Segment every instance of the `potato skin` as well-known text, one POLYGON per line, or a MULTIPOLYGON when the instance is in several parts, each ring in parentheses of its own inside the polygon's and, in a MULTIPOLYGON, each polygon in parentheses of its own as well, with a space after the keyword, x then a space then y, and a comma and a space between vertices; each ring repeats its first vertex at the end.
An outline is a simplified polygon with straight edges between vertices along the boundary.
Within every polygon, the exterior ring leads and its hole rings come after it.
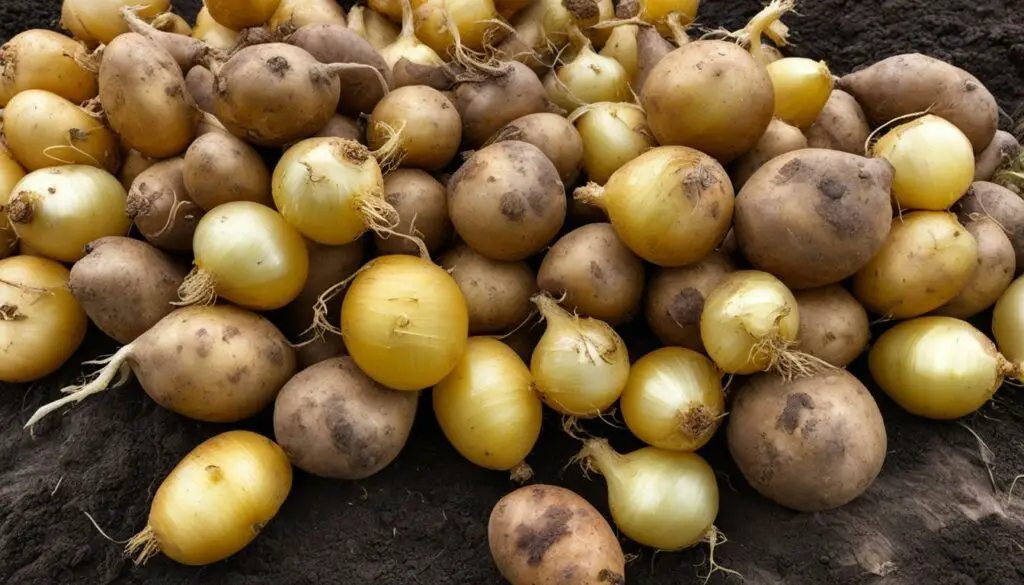
POLYGON ((735 206, 734 227, 740 249, 754 267, 775 275, 792 289, 812 288, 840 281, 854 274, 870 260, 885 242, 891 223, 892 214, 890 192, 893 170, 888 161, 822 149, 802 149, 776 157, 759 169, 740 190, 735 206))
POLYGON ((978 250, 977 264, 967 283, 953 299, 941 307, 935 310, 934 314, 948 316, 966 320, 994 305, 1013 280, 1016 269, 1016 258, 1012 244, 1000 225, 990 218, 980 218, 976 220, 964 222, 964 226, 977 242, 978 250))
POLYGON ((875 479, 882 468, 887 448, 886 429, 877 405, 868 390, 847 370, 839 369, 786 382, 776 374, 759 374, 750 378, 737 393, 731 409, 727 429, 729 451, 741 472, 755 490, 783 506, 802 512, 822 511, 842 506, 861 495, 875 479))
MULTIPOLYGON (((387 175, 384 181, 384 199, 398 211, 399 224, 394 228, 396 232, 409 235, 414 226, 420 238, 432 254, 440 250, 449 239, 452 233, 452 226, 449 216, 446 188, 429 174, 419 169, 399 169, 387 175)), ((386 239, 374 232, 373 240, 379 252, 387 254, 405 254, 418 255, 419 251, 415 244, 408 239, 392 235, 386 239)))
POLYGON ((871 128, 859 103, 849 93, 834 88, 825 106, 811 127, 804 132, 809 147, 837 150, 854 154, 864 154, 866 142, 871 132, 871 128))
POLYGON ((1024 270, 1024 201, 1012 191, 994 183, 979 181, 972 184, 968 191, 958 202, 955 208, 961 222, 987 217, 991 217, 1002 226, 1014 249, 1018 275, 1024 270))
POLYGON ((172 312, 174 307, 171 303, 178 300, 177 290, 190 269, 149 244, 132 238, 111 236, 97 239, 86 246, 86 255, 72 266, 68 288, 82 306, 92 322, 105 334, 122 344, 130 343, 172 312))
POLYGON ((539 78, 529 67, 517 61, 508 63, 510 70, 503 75, 478 81, 459 83, 454 90, 454 102, 462 120, 463 128, 463 139, 467 147, 476 148, 482 145, 503 126, 517 119, 530 114, 549 111, 546 92, 539 78))
POLYGON ((133 182, 127 197, 126 207, 128 215, 145 238, 156 247, 171 252, 191 252, 194 234, 198 224, 205 212, 190 199, 183 179, 184 159, 175 157, 157 163, 140 173, 133 182))
POLYGON ((185 77, 186 86, 190 95, 192 96, 197 105, 201 110, 212 114, 214 111, 214 85, 216 82, 216 78, 212 72, 202 65, 196 66, 189 70, 185 77))
POLYGON ((706 354, 700 331, 700 318, 706 298, 729 274, 736 271, 737 267, 728 254, 716 250, 697 263, 683 267, 669 268, 659 267, 647 286, 644 315, 651 330, 665 345, 682 347, 706 354))
POLYGON ((506 262, 489 259, 463 243, 449 250, 439 258, 438 264, 448 270, 465 297, 469 313, 469 335, 488 333, 504 333, 524 323, 534 308, 530 300, 537 290, 533 270, 524 262, 506 262))
POLYGON ((504 140, 518 140, 532 144, 538 148, 552 161, 559 173, 562 182, 566 185, 572 185, 578 177, 583 163, 583 143, 578 130, 564 117, 552 113, 542 112, 521 117, 504 126, 492 138, 493 143, 504 140))
POLYGON ((999 167, 1019 154, 1021 147, 1016 138, 1009 132, 998 130, 987 148, 976 155, 974 181, 990 181, 999 167))
POLYGON ((606 519, 587 501, 570 490, 552 485, 536 484, 517 489, 503 497, 492 510, 488 525, 488 543, 493 558, 502 576, 513 585, 625 585, 625 562, 621 546, 606 519))
POLYGON ((351 358, 341 357, 320 362, 298 373, 282 388, 275 401, 274 414, 274 436, 295 466, 312 474, 328 478, 350 480, 362 479, 375 474, 394 461, 406 443, 413 424, 418 404, 419 393, 396 391, 376 383, 359 370, 351 358))
POLYGON ((257 151, 242 140, 230 134, 221 132, 211 132, 198 137, 189 147, 184 157, 183 178, 188 194, 197 205, 207 212, 220 204, 232 201, 250 201, 273 207, 271 191, 271 174, 265 162, 257 151))
POLYGON ((730 168, 730 176, 735 189, 740 189, 758 169, 775 157, 783 154, 808 147, 808 140, 799 129, 774 117, 765 132, 752 149, 733 162, 730 168))
POLYGON ((800 327, 798 335, 799 349, 804 352, 823 360, 837 367, 845 367, 855 360, 867 347, 870 336, 869 322, 867 312, 851 294, 839 284, 794 292, 800 317, 800 327))

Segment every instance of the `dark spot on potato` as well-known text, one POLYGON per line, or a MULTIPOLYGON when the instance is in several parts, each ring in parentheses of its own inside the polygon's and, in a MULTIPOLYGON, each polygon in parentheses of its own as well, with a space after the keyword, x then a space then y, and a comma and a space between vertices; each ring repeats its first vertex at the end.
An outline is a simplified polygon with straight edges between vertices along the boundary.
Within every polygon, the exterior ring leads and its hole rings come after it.
POLYGON ((713 219, 717 219, 719 215, 720 211, 720 205, 718 201, 713 201, 709 209, 710 214, 713 219))
POLYGON ((814 432, 819 422, 819 418, 812 417, 807 420, 803 426, 801 432, 802 436, 809 437, 814 434, 814 432))
POLYGON ((352 418, 357 413, 350 412, 347 406, 345 396, 334 394, 322 407, 325 414, 324 423, 330 434, 332 443, 337 452, 344 454, 348 457, 353 471, 369 471, 377 466, 378 462, 375 433, 369 433, 353 424, 352 418))
POLYGON ((195 336, 196 338, 200 339, 207 336, 208 332, 205 328, 201 328, 196 331, 195 336))
POLYGON ((677 294, 674 298, 668 309, 668 314, 676 325, 682 327, 698 326, 701 313, 704 307, 705 299, 702 293, 693 287, 684 289, 677 294))
POLYGON ((569 534, 568 524, 573 514, 571 510, 558 506, 550 506, 544 513, 538 521, 539 526, 535 527, 522 524, 516 527, 516 549, 527 555, 527 565, 534 567, 539 566, 550 547, 569 534))
POLYGON ((176 348, 176 352, 177 354, 181 354, 182 353, 184 348, 183 344, 177 344, 176 348))
POLYGON ((838 338, 837 337, 834 332, 830 331, 827 331, 823 337, 825 343, 830 343, 836 340, 838 338))
POLYGON ((774 444, 768 437, 765 432, 760 433, 759 450, 761 457, 758 459, 763 462, 758 479, 762 485, 766 485, 770 484, 774 476, 775 468, 779 461, 781 454, 774 444))
POLYGON ((578 20, 585 20, 597 17, 599 13, 599 9, 597 3, 593 0, 563 0, 563 6, 578 20))
POLYGON ((266 356, 269 362, 275 366, 282 366, 284 363, 284 354, 282 348, 278 345, 274 343, 267 351, 266 356))
POLYGON ((167 96, 172 98, 177 97, 182 95, 183 91, 182 87, 178 83, 173 83, 164 87, 164 92, 167 96))
POLYGON ((782 412, 777 419, 775 428, 778 430, 783 430, 792 435, 799 425, 800 418, 800 414, 803 409, 814 410, 814 404, 813 399, 806 393, 799 392, 787 395, 786 404, 782 412))
POLYGON ((267 69, 271 71, 276 77, 284 78, 287 73, 291 68, 290 64, 286 58, 279 55, 277 55, 267 60, 266 63, 267 69))
POLYGON ((198 343, 196 350, 196 353, 199 358, 204 359, 210 355, 211 347, 208 341, 204 340, 198 343))
POLYGON ((249 372, 248 366, 243 366, 238 368, 226 377, 231 384, 236 385, 240 382, 242 378, 246 376, 249 372))
POLYGON ((204 468, 209 477, 209 481, 214 484, 219 483, 223 478, 223 470, 219 466, 215 465, 209 465, 204 468))
POLYGON ((496 177, 492 176, 488 176, 486 180, 487 183, 494 183, 497 181, 496 177))
POLYGON ((526 203, 522 194, 518 191, 511 191, 503 194, 500 203, 500 210, 502 214, 511 221, 518 222, 522 221, 526 211, 526 203))
POLYGON ((604 271, 598 262, 592 260, 590 263, 589 270, 591 275, 595 281, 603 282, 605 276, 604 271))
POLYGON ((230 340, 240 335, 240 331, 237 327, 233 326, 227 326, 224 330, 222 337, 222 341, 226 343, 230 343, 230 340))
POLYGON ((801 162, 798 158, 794 158, 782 166, 778 171, 772 182, 777 185, 785 184, 789 182, 802 170, 803 166, 801 162))
POLYGON ((848 188, 840 182, 830 178, 823 178, 817 185, 817 189, 826 197, 832 200, 838 200, 845 196, 848 192, 848 188))
POLYGON ((625 585, 625 580, 624 575, 609 569, 602 569, 598 575, 598 582, 606 582, 610 585, 625 585))

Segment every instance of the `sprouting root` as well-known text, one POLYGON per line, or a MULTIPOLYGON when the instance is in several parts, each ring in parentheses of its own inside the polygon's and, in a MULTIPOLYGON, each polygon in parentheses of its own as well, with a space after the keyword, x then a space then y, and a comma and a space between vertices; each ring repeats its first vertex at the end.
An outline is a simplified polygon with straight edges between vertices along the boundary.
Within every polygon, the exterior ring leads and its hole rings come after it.
POLYGON ((580 424, 579 417, 570 415, 563 415, 561 422, 562 429, 568 436, 581 442, 586 440, 590 436, 580 424))
POLYGON ((43 295, 47 295, 51 296, 54 294, 54 290, 50 288, 39 287, 35 287, 10 281, 4 279, 0 279, 0 284, 12 287, 18 289, 23 292, 30 293, 42 296, 43 295))
POLYGON ((371 152, 372 156, 376 159, 381 169, 382 173, 386 176, 398 168, 399 168, 407 153, 402 143, 402 137, 401 133, 405 130, 405 122, 403 121, 400 127, 396 128, 385 122, 381 121, 376 121, 374 129, 378 132, 387 137, 386 141, 377 149, 371 152))
POLYGON ((124 551, 125 556, 134 556, 134 565, 144 565, 151 558, 160 552, 160 546, 152 527, 148 526, 130 539, 127 544, 124 551))
MULTIPOLYGON (((694 25, 692 21, 684 23, 682 20, 682 14, 678 12, 671 12, 666 19, 666 25, 672 33, 674 42, 680 47, 690 42, 690 38, 687 30, 694 25)), ((780 24, 782 21, 775 21, 780 24)))
POLYGON ((1024 369, 1021 364, 1014 363, 1006 358, 1001 353, 997 355, 997 366, 1001 375, 1008 378, 1020 379, 1020 378, 1024 377, 1024 369))
POLYGON ((23 428, 30 428, 50 413, 59 409, 68 404, 76 403, 90 396, 104 391, 109 388, 116 388, 126 383, 130 376, 131 371, 128 362, 132 354, 134 346, 130 344, 123 347, 113 355, 105 359, 86 363, 96 364, 105 366, 95 375, 94 379, 83 385, 76 385, 63 388, 61 392, 67 395, 62 398, 40 407, 25 424, 23 428))
POLYGON ((714 573, 719 572, 735 575, 742 578, 742 575, 737 571, 722 566, 717 563, 714 558, 715 547, 728 541, 724 534, 716 527, 712 525, 705 535, 702 542, 709 544, 709 572, 703 578, 703 583, 706 584, 714 573))
POLYGON ((321 72, 330 75, 339 75, 342 73, 353 70, 365 70, 373 72, 381 87, 385 96, 390 93, 389 85, 381 71, 375 67, 371 65, 360 63, 331 63, 333 64, 322 65, 317 69, 321 72))
POLYGON ((732 39, 738 44, 748 48, 750 53, 759 63, 766 65, 766 58, 762 50, 762 36, 766 35, 773 39, 777 44, 784 45, 788 43, 787 39, 788 31, 787 26, 774 24, 784 15, 794 10, 796 6, 796 0, 772 0, 770 4, 752 18, 742 30, 730 33, 726 36, 732 39))
POLYGON ((933 106, 930 106, 923 111, 913 112, 896 117, 884 123, 870 133, 865 142, 864 151, 866 157, 872 157, 872 146, 878 137, 886 132, 890 127, 899 122, 926 115, 928 114, 933 106))
POLYGON ((1019 195, 1024 195, 1024 148, 1022 148, 1019 154, 1014 157, 1007 157, 1005 162, 996 170, 991 181, 1014 192, 1019 195))
MULTIPOLYGON (((481 147, 482 148, 501 142, 508 141, 518 141, 523 139, 524 134, 521 128, 513 125, 506 125, 486 140, 481 147)), ((464 161, 469 159, 476 151, 464 151, 463 156, 464 161)))
POLYGON ((323 339, 326 332, 338 335, 342 334, 341 329, 330 322, 330 303, 341 294, 352 281, 365 270, 373 265, 373 261, 365 264, 344 280, 333 285, 324 291, 313 306, 313 321, 307 329, 300 333, 300 337, 310 333, 310 337, 307 341, 292 345, 296 347, 301 347, 323 339))
POLYGON ((87 141, 90 130, 84 130, 75 128, 69 131, 67 135, 67 144, 61 145, 51 145, 43 149, 43 155, 56 162, 67 165, 73 164, 77 164, 77 161, 66 159, 62 159, 50 153, 63 149, 68 149, 85 157, 95 166, 99 168, 104 168, 104 165, 97 159, 89 153, 72 144, 76 140, 87 141))
POLYGON ((533 478, 534 472, 532 468, 524 460, 512 468, 510 474, 511 479, 517 483, 522 484, 533 478))
POLYGON ((69 55, 75 62, 78 65, 87 71, 94 74, 98 73, 105 45, 101 45, 91 52, 84 50, 76 51, 74 55, 69 55))
POLYGON ((178 290, 179 301, 170 303, 175 306, 212 305, 217 301, 216 278, 211 272, 196 266, 189 273, 178 290))
MULTIPOLYGON (((179 200, 176 190, 173 194, 173 198, 174 202, 164 225, 160 230, 150 236, 156 238, 160 237, 167 233, 174 225, 174 223, 181 209, 189 204, 190 202, 186 200, 179 200)), ((187 215, 185 219, 189 219, 187 215)))
POLYGON ((769 333, 758 338, 751 348, 747 359, 752 363, 762 365, 763 371, 770 371, 778 374, 785 380, 811 376, 836 368, 831 364, 821 359, 796 349, 798 342, 783 337, 780 332, 780 323, 790 312, 787 306, 776 316, 774 325, 769 333))
POLYGON ((496 57, 493 50, 488 49, 484 52, 475 51, 463 45, 460 33, 450 11, 446 8, 443 9, 447 30, 454 40, 449 51, 454 62, 467 70, 458 77, 469 76, 468 80, 477 76, 474 80, 478 82, 481 78, 503 76, 511 70, 512 65, 496 57))

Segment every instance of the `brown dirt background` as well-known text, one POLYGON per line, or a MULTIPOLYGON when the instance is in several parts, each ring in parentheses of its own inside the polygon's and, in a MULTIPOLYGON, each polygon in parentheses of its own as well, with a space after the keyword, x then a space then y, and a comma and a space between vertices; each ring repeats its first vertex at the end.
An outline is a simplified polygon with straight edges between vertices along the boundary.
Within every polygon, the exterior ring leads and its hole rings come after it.
MULTIPOLYGON (((505 475, 474 468, 447 444, 433 419, 427 392, 412 437, 399 459, 380 474, 361 482, 332 482, 297 473, 292 494, 279 514, 250 546, 230 559, 205 568, 188 568, 159 557, 140 568, 121 557, 121 546, 104 539, 85 516, 88 512, 113 539, 126 539, 145 524, 152 493, 177 461, 198 443, 228 427, 192 422, 158 407, 133 384, 99 396, 42 423, 31 437, 21 426, 35 408, 57 396, 57 389, 80 378, 80 361, 111 353, 116 347, 93 330, 82 349, 57 376, 34 385, 0 386, 0 582, 12 584, 242 584, 371 583, 382 585, 500 583, 486 544, 486 524, 492 505, 513 487, 505 475)), ((1024 581, 1024 539, 1020 500, 1009 501, 1006 493, 1016 473, 1024 473, 1024 404, 1018 388, 1006 387, 981 412, 961 422, 937 423, 910 417, 874 388, 888 428, 889 453, 880 477, 864 496, 838 511, 801 515, 781 508, 751 491, 730 461, 721 434, 702 452, 720 473, 721 504, 717 523, 730 540, 718 550, 718 561, 756 584, 865 584, 1002 585, 1024 581), (968 427, 991 448, 985 452, 968 427)), ((971 4, 958 0, 806 1, 800 16, 789 18, 795 41, 794 54, 826 59, 838 75, 896 53, 914 50, 949 60, 977 75, 996 94, 1004 111, 1013 113, 1024 99, 1024 13, 1020 1, 981 0, 971 4)), ((607 513, 603 480, 585 480, 576 468, 562 469, 579 445, 558 431, 556 418, 548 411, 546 428, 530 460, 539 480, 575 489, 607 513)), ((622 538, 625 551, 640 555, 628 568, 627 582, 646 585, 701 583, 707 548, 655 555, 622 538)), ((0 4, 0 42, 30 27, 55 27, 59 16, 59 0, 3 0, 0 4)), ((736 28, 760 8, 757 0, 706 0, 700 11, 703 25, 736 28)), ((634 358, 653 348, 641 324, 625 327, 634 358)), ((625 433, 598 425, 589 430, 608 436, 620 451, 640 446, 625 433)), ((269 412, 243 426, 272 436, 269 412)), ((176 2, 177 11, 191 18, 200 2, 176 2)), ((741 583, 741 579, 718 574, 711 583, 741 583)), ((861 361, 851 369, 865 378, 861 361)))

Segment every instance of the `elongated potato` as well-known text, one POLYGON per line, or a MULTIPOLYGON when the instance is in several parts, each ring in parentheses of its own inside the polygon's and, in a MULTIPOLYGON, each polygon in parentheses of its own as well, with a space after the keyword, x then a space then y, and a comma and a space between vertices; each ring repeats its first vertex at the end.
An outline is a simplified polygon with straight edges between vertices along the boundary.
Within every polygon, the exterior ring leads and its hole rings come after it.
POLYGON ((202 66, 196 66, 189 70, 185 77, 186 85, 189 93, 193 98, 197 105, 203 112, 214 113, 214 94, 216 79, 215 75, 208 69, 202 66))
POLYGON ((872 130, 862 108, 850 94, 839 89, 833 89, 824 108, 812 125, 804 132, 810 148, 822 148, 847 152, 853 154, 864 154, 866 142, 872 130))
POLYGON ((838 283, 818 288, 798 291, 793 294, 797 301, 800 320, 798 339, 800 350, 840 368, 849 365, 866 349, 870 338, 869 322, 867 312, 849 292, 838 283))
POLYGON ((134 181, 127 197, 127 209, 128 215, 145 238, 156 247, 169 252, 188 252, 192 250, 193 235, 204 212, 189 196, 183 179, 184 159, 177 157, 160 162, 146 169, 134 181))
POLYGON ((208 211, 221 204, 233 201, 250 201, 273 207, 271 191, 271 176, 266 164, 258 152, 244 141, 228 133, 211 132, 198 137, 189 147, 184 157, 184 165, 182 169, 184 185, 190 198, 202 209, 208 211))
POLYGON ((797 150, 808 148, 808 140, 799 129, 776 118, 770 122, 765 132, 751 150, 747 152, 734 162, 730 168, 730 175, 735 189, 740 189, 754 173, 769 161, 777 156, 797 150))
POLYGON ((507 332, 523 324, 534 309, 530 299, 537 291, 535 274, 526 262, 507 262, 490 259, 464 244, 458 244, 439 258, 438 264, 448 270, 465 297, 469 314, 469 330, 471 335, 507 332))
POLYGON ((87 59, 87 50, 83 44, 57 32, 43 29, 30 29, 14 36, 0 48, 0 107, 6 106, 13 97, 20 92, 31 89, 50 91, 75 104, 79 104, 97 96, 98 91, 97 73, 82 65, 87 59))
POLYGON ((979 181, 972 184, 966 195, 957 202, 956 211, 962 222, 988 217, 994 220, 1001 226, 1014 248, 1018 275, 1024 270, 1024 200, 1008 189, 990 182, 979 181))
POLYGON ((666 345, 683 347, 706 354, 700 331, 700 319, 706 298, 728 275, 736 270, 736 265, 725 252, 714 251, 697 263, 687 266, 672 268, 659 268, 647 286, 644 314, 648 324, 656 336, 666 345))
POLYGON ((1013 246, 1003 229, 994 219, 983 217, 976 220, 964 222, 964 226, 977 242, 978 248, 977 264, 965 287, 950 301, 933 312, 937 314, 966 320, 994 305, 1011 283, 1016 271, 1016 259, 1013 246))
POLYGON ((996 132, 989 146, 976 155, 974 181, 990 181, 1000 167, 1010 161, 1020 153, 1021 147, 1018 141, 1011 133, 1001 130, 996 132))

